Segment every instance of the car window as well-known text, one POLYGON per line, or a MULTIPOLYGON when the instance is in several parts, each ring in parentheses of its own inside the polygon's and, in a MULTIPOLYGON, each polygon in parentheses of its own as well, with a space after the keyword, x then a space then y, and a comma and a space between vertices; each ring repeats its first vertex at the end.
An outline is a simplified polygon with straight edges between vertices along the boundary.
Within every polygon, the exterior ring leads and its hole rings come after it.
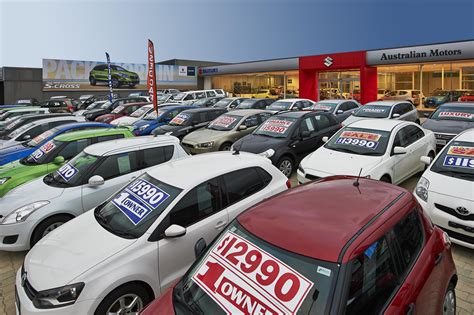
POLYGON ((323 129, 331 127, 332 124, 329 118, 325 115, 318 115, 314 116, 314 118, 316 121, 316 123, 318 130, 323 130, 323 129))
POLYGON ((405 136, 407 139, 407 145, 409 145, 424 137, 425 135, 422 129, 416 126, 412 125, 405 127, 405 136))
POLYGON ((262 122, 266 121, 269 117, 273 115, 272 113, 267 112, 263 112, 257 115, 261 116, 260 117, 261 121, 262 122))
POLYGON ((215 97, 216 95, 217 94, 213 91, 207 91, 206 93, 207 97, 215 97))
POLYGON ((91 175, 98 175, 104 178, 105 180, 117 177, 128 173, 133 172, 139 169, 137 161, 137 150, 132 152, 122 153, 106 157, 102 162, 95 170, 91 175))
POLYGON ((401 91, 400 90, 399 95, 405 95, 409 93, 406 91, 401 91))
POLYGON ((393 257, 390 252, 386 238, 382 237, 371 245, 351 263, 351 277, 347 302, 346 307, 346 315, 357 314, 379 314, 397 286, 397 280, 393 257))
POLYGON ((349 110, 348 102, 346 102, 342 103, 339 107, 338 110, 342 110, 344 112, 348 110, 349 110))
POLYGON ((192 94, 187 94, 184 98, 184 100, 190 100, 194 99, 192 94))
POLYGON ((168 146, 164 146, 152 148, 144 149, 143 152, 143 160, 141 164, 142 166, 139 168, 145 168, 157 165, 165 162, 170 160, 172 157, 174 152, 174 148, 173 144, 168 146))
MULTIPOLYGON (((225 186, 225 190, 227 194, 227 204, 230 205, 236 203, 261 190, 269 183, 268 178, 263 178, 257 170, 258 168, 251 168, 243 169, 226 174, 222 176, 225 186)), ((269 176, 271 181, 271 176, 265 171, 261 170, 269 176)))
POLYGON ((348 109, 349 110, 353 109, 358 108, 358 105, 356 103, 352 102, 346 102, 348 109))
POLYGON ((408 113, 413 110, 413 105, 412 105, 408 103, 403 103, 402 105, 401 103, 402 111, 402 115, 408 113))
POLYGON ((196 92, 195 94, 195 98, 197 99, 201 99, 206 97, 206 93, 203 91, 201 92, 196 92))
POLYGON ((400 116, 403 115, 403 111, 402 104, 398 104, 394 106, 391 117, 394 117, 395 114, 399 114, 400 116))
POLYGON ((250 128, 259 125, 258 117, 257 113, 256 115, 252 115, 248 117, 244 120, 243 125, 244 125, 248 128, 250 128))
POLYGON ((311 132, 315 130, 314 123, 312 117, 306 117, 301 123, 300 128, 301 132, 307 131, 311 132))
POLYGON ((91 139, 80 139, 80 140, 68 142, 57 154, 57 156, 61 156, 66 160, 68 160, 72 158, 78 154, 86 147, 91 144, 91 139))

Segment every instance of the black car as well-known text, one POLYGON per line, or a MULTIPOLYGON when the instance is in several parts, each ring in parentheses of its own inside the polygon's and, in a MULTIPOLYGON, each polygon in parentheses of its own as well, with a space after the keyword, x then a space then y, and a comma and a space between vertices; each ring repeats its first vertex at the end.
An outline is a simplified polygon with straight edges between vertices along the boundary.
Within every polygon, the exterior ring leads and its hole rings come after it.
POLYGON ((182 112, 173 118, 169 124, 161 126, 153 130, 152 134, 156 135, 160 135, 172 132, 171 135, 177 137, 181 139, 186 135, 191 132, 207 125, 211 121, 228 111, 226 109, 216 108, 198 108, 196 109, 189 109, 182 112))
POLYGON ((308 108, 310 110, 327 112, 335 115, 337 121, 341 122, 351 115, 359 109, 360 105, 357 101, 353 100, 328 99, 317 102, 308 108))
POLYGON ((0 137, 2 137, 10 133, 16 129, 24 125, 40 119, 49 118, 51 118, 63 116, 71 116, 71 114, 63 113, 47 113, 43 114, 28 114, 20 116, 17 117, 11 120, 0 129, 0 137))
POLYGON ((465 130, 472 128, 474 128, 474 102, 468 102, 458 103, 452 102, 454 103, 446 103, 438 107, 437 110, 432 113, 428 117, 422 126, 434 132, 436 139, 437 149, 438 151, 448 142, 454 137, 465 130))
POLYGON ((130 103, 147 102, 147 99, 143 97, 133 97, 129 98, 122 98, 114 100, 111 102, 108 101, 105 103, 99 108, 88 110, 84 113, 86 120, 91 121, 95 121, 96 118, 102 115, 108 114, 110 113, 117 107, 124 104, 130 103))
POLYGON ((322 139, 325 136, 331 137, 341 126, 332 114, 324 112, 296 111, 289 111, 271 116, 252 133, 235 142, 233 145, 234 150, 256 153, 261 153, 273 148, 275 152, 270 158, 273 164, 281 170, 284 175, 290 177, 295 167, 303 157, 316 149, 323 144, 322 139))
POLYGON ((242 102, 237 106, 236 105, 235 109, 266 109, 266 107, 273 103, 275 100, 268 98, 261 99, 257 98, 250 98, 252 99, 247 99, 242 102))

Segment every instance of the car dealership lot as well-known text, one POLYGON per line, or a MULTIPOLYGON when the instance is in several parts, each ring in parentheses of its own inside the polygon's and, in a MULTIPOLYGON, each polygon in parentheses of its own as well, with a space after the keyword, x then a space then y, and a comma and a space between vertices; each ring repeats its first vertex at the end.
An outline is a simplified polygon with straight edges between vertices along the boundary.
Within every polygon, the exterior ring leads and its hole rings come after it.
MULTIPOLYGON (((468 249, 457 245, 453 244, 453 255, 456 265, 459 278, 456 288, 458 314, 474 314, 474 251, 468 249)), ((21 267, 26 252, 8 252, 0 251, 0 314, 15 314, 14 297, 14 287, 16 270, 21 267)), ((417 174, 400 185, 412 192, 419 178, 417 174)), ((293 187, 297 185, 296 174, 291 177, 293 187)))

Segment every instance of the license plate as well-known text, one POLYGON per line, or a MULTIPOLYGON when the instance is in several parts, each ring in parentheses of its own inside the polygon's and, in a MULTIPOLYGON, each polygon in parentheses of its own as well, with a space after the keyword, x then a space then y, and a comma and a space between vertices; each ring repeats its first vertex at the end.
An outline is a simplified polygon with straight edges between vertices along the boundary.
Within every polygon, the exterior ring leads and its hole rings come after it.
POLYGON ((15 285, 15 300, 16 310, 18 315, 21 315, 21 305, 20 300, 18 294, 17 288, 15 285))
POLYGON ((447 141, 445 140, 437 139, 436 142, 437 145, 446 145, 447 141))

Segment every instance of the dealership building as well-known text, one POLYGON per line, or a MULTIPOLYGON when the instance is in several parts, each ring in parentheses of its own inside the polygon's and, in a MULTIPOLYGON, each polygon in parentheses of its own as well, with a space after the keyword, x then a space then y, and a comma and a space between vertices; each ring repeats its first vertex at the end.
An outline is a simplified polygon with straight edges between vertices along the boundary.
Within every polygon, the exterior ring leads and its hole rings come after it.
MULTIPOLYGON (((296 96, 317 100, 328 98, 357 98, 362 104, 379 99, 387 90, 414 90, 428 96, 439 90, 474 90, 474 40, 364 51, 342 52, 299 57, 228 64, 190 60, 171 60, 157 63, 157 88, 177 88, 182 90, 222 88, 232 95, 250 95, 258 97, 271 93, 286 97, 296 96)), ((40 100, 56 95, 66 95, 72 97, 77 97, 82 94, 104 94, 109 89, 104 85, 91 87, 88 83, 88 72, 77 65, 90 65, 95 62, 87 61, 55 60, 58 64, 64 62, 62 69, 78 75, 82 70, 83 82, 79 90, 71 87, 79 86, 77 82, 49 73, 48 66, 53 60, 43 59, 43 68, 16 68, 8 67, 0 68, 0 104, 9 104, 20 98, 35 97, 40 100)), ((131 89, 123 88, 117 90, 121 96, 126 96, 130 92, 147 88, 142 84, 131 89)), ((145 78, 140 78, 140 82, 145 82, 145 78)))

